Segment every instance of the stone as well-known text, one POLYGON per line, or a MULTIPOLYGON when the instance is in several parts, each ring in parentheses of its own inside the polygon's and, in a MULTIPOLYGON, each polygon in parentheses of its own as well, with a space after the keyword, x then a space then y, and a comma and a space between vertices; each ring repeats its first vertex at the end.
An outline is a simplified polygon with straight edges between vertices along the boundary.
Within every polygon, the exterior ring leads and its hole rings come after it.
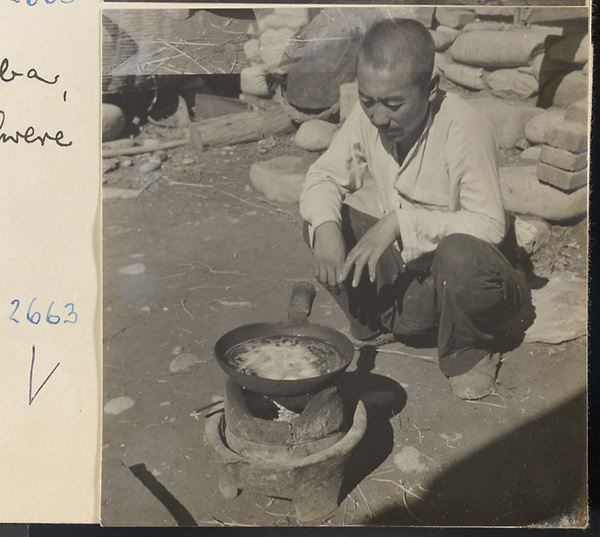
POLYGON ((197 356, 191 353, 184 353, 180 354, 173 359, 169 365, 169 372, 172 374, 181 374, 188 373, 194 370, 199 364, 203 363, 197 356))
POLYGON ((466 25, 462 28, 462 32, 479 31, 505 31, 511 29, 512 25, 506 23, 494 21, 476 21, 478 22, 473 22, 466 25))
POLYGON ((483 79, 484 69, 460 64, 446 60, 443 64, 439 66, 446 78, 454 83, 467 88, 475 90, 481 90, 485 88, 485 84, 483 79))
POLYGON ((542 289, 532 290, 532 301, 535 308, 536 317, 532 325, 525 333, 525 341, 557 344, 584 336, 587 332, 587 281, 572 274, 565 273, 558 276, 552 277, 542 289))
POLYGON ((292 156, 280 156, 267 161, 257 162, 252 165, 250 171, 250 178, 252 183, 255 188, 265 194, 268 199, 279 201, 286 203, 298 203, 306 173, 315 158, 310 159, 292 156))
POLYGON ((358 82, 350 82, 340 85, 340 123, 343 123, 350 114, 358 101, 358 82))
POLYGON ((570 122, 579 123, 587 126, 589 122, 589 106, 588 99, 586 98, 575 102, 568 106, 565 113, 565 121, 570 122))
MULTIPOLYGON (((589 17, 589 12, 588 8, 571 6, 567 9, 563 7, 554 7, 547 5, 543 7, 536 7, 528 8, 527 21, 530 24, 543 22, 547 23, 552 22, 564 23, 564 21, 578 19, 586 22, 589 17)), ((481 9, 485 10, 487 6, 481 9)))
POLYGON ((240 74, 240 79, 241 91, 247 94, 262 97, 267 97, 272 94, 267 81, 267 72, 264 68, 256 66, 251 66, 243 69, 240 74))
POLYGON ((531 74, 521 72, 516 69, 500 69, 489 74, 486 81, 491 90, 492 94, 497 97, 507 99, 526 99, 534 95, 538 92, 539 84, 535 77, 531 74))
POLYGON ((565 110, 546 110, 531 118, 525 125, 525 137, 533 144, 538 144, 545 143, 546 135, 547 131, 552 127, 564 123, 565 114, 565 110))
POLYGON ((252 61, 259 54, 260 44, 260 39, 250 39, 244 43, 243 48, 245 54, 248 59, 252 61))
POLYGON ((103 174, 106 174, 112 172, 116 170, 120 167, 120 162, 116 159, 103 159, 102 164, 102 168, 103 174))
POLYGON ((540 161, 549 165, 568 171, 578 171, 584 169, 587 165, 587 152, 574 153, 546 145, 543 145, 541 149, 540 161))
POLYGON ((135 405, 135 401, 128 397, 123 396, 112 399, 105 404, 104 409, 104 413, 110 415, 117 415, 131 408, 135 405))
POLYGON ((102 198, 103 200, 119 198, 124 199, 134 198, 138 196, 141 192, 141 190, 125 189, 121 188, 107 187, 102 187, 102 198))
POLYGON ((270 72, 286 72, 279 66, 285 54, 287 45, 298 29, 307 24, 310 20, 308 8, 289 9, 281 8, 257 8, 253 10, 258 22, 258 27, 260 35, 259 46, 259 52, 266 69, 270 72))
POLYGON ((500 7, 496 6, 487 5, 482 7, 475 7, 474 10, 476 15, 481 18, 504 18, 502 19, 510 18, 512 23, 514 16, 514 12, 512 9, 508 9, 504 6, 500 7))
POLYGON ((517 103, 510 103, 497 99, 488 97, 470 99, 468 102, 481 113, 489 119, 494 126, 500 149, 509 149, 515 146, 525 135, 525 128, 529 121, 544 111, 533 106, 517 103))
POLYGON ((532 147, 531 143, 528 141, 526 137, 524 137, 517 140, 517 141, 514 146, 514 147, 523 151, 532 147))
POLYGON ((541 70, 543 65, 545 61, 545 54, 539 54, 532 60, 530 65, 519 68, 519 71, 533 75, 539 83, 541 70))
POLYGON ((447 64, 449 60, 447 59, 445 54, 437 52, 435 52, 434 63, 434 70, 437 70, 436 69, 441 71, 446 64, 447 64))
POLYGON ((526 161, 533 161, 537 162, 539 160, 540 156, 542 150, 540 146, 532 146, 522 151, 520 155, 520 159, 526 161))
POLYGON ((435 51, 439 52, 447 49, 454 41, 456 36, 448 33, 442 32, 435 30, 429 30, 432 36, 434 41, 435 51))
POLYGON ((537 171, 540 182, 548 184, 567 192, 577 189, 587 184, 587 179, 588 173, 586 168, 582 170, 573 172, 564 170, 542 162, 538 162, 537 171))
POLYGON ((422 7, 393 6, 379 7, 368 8, 346 7, 342 11, 337 7, 328 7, 321 9, 311 21, 300 29, 286 50, 285 70, 287 74, 286 100, 295 107, 316 110, 328 109, 339 101, 339 85, 354 80, 356 75, 356 61, 360 39, 375 22, 397 16, 417 20, 430 28, 434 9, 428 6, 422 7))
POLYGON ((554 94, 553 102, 553 106, 566 107, 582 99, 587 99, 588 95, 589 85, 588 77, 580 71, 573 71, 565 76, 558 85, 554 94))
POLYGON ((451 27, 442 25, 438 25, 436 28, 436 31, 443 34, 449 35, 455 38, 459 35, 460 35, 461 31, 451 27))
POLYGON ((452 58, 457 62, 484 68, 504 68, 519 67, 529 65, 534 58, 544 50, 544 43, 548 34, 543 31, 517 30, 509 31, 473 31, 460 34, 449 49, 452 58))
POLYGON ((142 158, 137 164, 137 169, 140 174, 147 174, 157 170, 161 167, 162 163, 162 159, 157 155, 152 155, 154 156, 142 158))
POLYGON ((547 47, 546 52, 551 59, 567 63, 572 63, 582 65, 588 61, 589 55, 589 46, 588 48, 589 38, 587 33, 585 34, 577 34, 564 37, 547 47))
POLYGON ((515 214, 537 216, 547 221, 559 223, 572 221, 587 213, 587 192, 584 188, 567 193, 551 186, 540 182, 538 179, 536 166, 500 167, 500 182, 503 200, 506 210, 515 214))
POLYGON ((125 125, 125 116, 121 108, 115 105, 107 103, 102 103, 102 142, 109 142, 117 139, 122 132, 125 125))
POLYGON ((551 228, 544 220, 536 218, 519 216, 515 218, 515 232, 518 245, 524 249, 527 254, 531 255, 539 250, 543 246, 549 242, 551 238, 551 228))
POLYGON ((546 132, 544 138, 545 143, 551 146, 575 153, 579 153, 587 150, 588 146, 588 129, 584 126, 578 123, 568 122, 563 122, 551 126, 546 132))
POLYGON ((418 474, 424 472, 429 468, 426 463, 426 459, 414 446, 406 446, 399 452, 395 454, 393 461, 395 465, 403 475, 414 473, 418 474))
POLYGON ((477 16, 474 11, 468 9, 464 9, 453 7, 441 7, 439 5, 436 9, 435 16, 439 24, 454 28, 461 28, 468 24, 473 22, 476 20, 477 16))
POLYGON ((119 273, 125 275, 139 275, 143 274, 146 270, 146 264, 140 262, 127 265, 119 269, 119 273))
POLYGON ((309 151, 322 151, 328 148, 334 135, 338 129, 337 125, 318 119, 314 119, 301 124, 295 136, 294 141, 298 146, 309 151))

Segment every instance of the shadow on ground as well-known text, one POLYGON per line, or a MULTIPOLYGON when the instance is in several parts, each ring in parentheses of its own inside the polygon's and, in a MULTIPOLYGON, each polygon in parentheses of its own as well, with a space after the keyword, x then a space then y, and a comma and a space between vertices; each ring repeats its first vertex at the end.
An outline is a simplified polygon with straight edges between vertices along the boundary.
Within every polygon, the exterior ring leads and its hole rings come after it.
MULTIPOLYGON (((526 424, 474 454, 451 466, 430 485, 424 502, 415 505, 413 512, 426 525, 448 525, 457 526, 492 525, 505 526, 581 524, 585 517, 586 490, 586 397, 583 391, 553 410, 526 424)), ((405 518, 402 510, 390 509, 375 513, 375 524, 396 524, 405 518)), ((374 523, 364 519, 363 524, 374 523)))
POLYGON ((341 499, 345 498, 358 484, 385 461, 392 451, 394 446, 394 434, 390 419, 401 412, 407 402, 407 394, 400 384, 388 377, 372 373, 377 349, 368 347, 361 349, 358 359, 356 370, 349 373, 344 373, 337 382, 338 388, 348 406, 348 415, 353 415, 358 401, 362 401, 366 408, 368 423, 365 435, 358 445, 347 466, 348 469, 340 495, 341 499))

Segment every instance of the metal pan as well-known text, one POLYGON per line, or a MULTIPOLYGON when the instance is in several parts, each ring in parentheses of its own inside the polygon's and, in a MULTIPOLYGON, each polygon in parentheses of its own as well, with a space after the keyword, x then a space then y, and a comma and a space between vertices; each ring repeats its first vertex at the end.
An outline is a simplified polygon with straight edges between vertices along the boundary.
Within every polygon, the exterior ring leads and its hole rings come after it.
POLYGON ((311 393, 330 385, 350 364, 354 355, 354 347, 348 338, 339 332, 328 327, 309 322, 308 318, 316 293, 314 286, 307 282, 301 282, 294 285, 288 308, 288 320, 277 323, 258 323, 241 326, 223 335, 215 344, 214 353, 218 363, 228 376, 236 383, 256 393, 274 397, 291 397, 311 393), (332 371, 317 377, 294 380, 275 380, 246 374, 235 369, 226 362, 226 355, 234 346, 247 341, 266 336, 293 336, 314 338, 335 349, 341 358, 341 364, 332 371))

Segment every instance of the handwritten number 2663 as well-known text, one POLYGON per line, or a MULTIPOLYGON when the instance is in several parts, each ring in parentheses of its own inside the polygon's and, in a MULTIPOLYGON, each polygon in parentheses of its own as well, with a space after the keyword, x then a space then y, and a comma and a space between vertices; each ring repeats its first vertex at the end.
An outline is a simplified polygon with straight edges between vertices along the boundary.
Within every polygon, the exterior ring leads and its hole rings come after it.
MULTIPOLYGON (((34 298, 30 303, 26 313, 26 319, 32 324, 38 325, 42 318, 41 313, 35 309, 34 304, 38 298, 34 298)), ((69 324, 77 324, 78 316, 75 310, 75 305, 72 303, 67 303, 63 308, 68 312, 62 322, 69 324)), ((47 310, 45 320, 48 324, 55 325, 59 324, 62 321, 60 316, 51 312, 56 301, 52 301, 47 310)), ((9 319, 18 324, 20 321, 15 317, 20 306, 20 301, 17 298, 10 303, 15 307, 9 319)))

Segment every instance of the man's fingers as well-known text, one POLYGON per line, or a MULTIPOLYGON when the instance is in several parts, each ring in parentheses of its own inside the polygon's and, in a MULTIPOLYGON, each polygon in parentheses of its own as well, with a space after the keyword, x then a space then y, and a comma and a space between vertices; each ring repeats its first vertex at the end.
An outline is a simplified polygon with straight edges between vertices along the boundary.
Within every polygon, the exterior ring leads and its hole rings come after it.
POLYGON ((376 268, 378 260, 378 258, 373 255, 369 260, 368 264, 369 276, 371 282, 375 282, 376 278, 376 268))
POLYGON ((365 266, 365 261, 363 258, 359 257, 356 261, 355 263, 353 277, 352 286, 356 288, 359 284, 361 278, 362 272, 365 266))

